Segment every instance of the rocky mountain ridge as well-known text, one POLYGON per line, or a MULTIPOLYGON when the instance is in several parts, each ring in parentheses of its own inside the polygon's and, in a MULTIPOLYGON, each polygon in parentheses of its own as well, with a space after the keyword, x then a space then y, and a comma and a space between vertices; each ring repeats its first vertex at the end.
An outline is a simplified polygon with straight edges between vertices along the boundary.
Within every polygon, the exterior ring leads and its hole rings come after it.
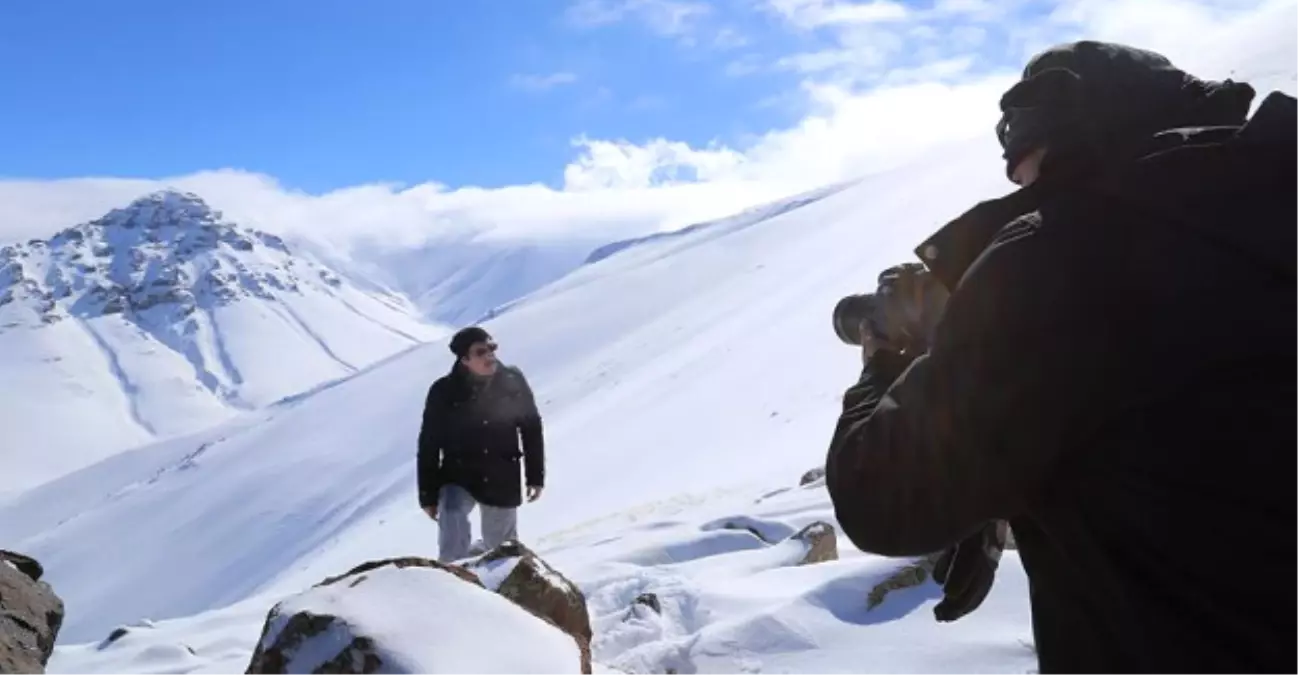
MULTIPOLYGON (((95 220, 64 229, 49 239, 0 247, 0 307, 10 303, 25 304, 40 323, 50 324, 71 316, 92 317, 115 313, 129 315, 164 305, 180 320, 199 307, 224 305, 243 297, 276 298, 279 294, 300 292, 302 285, 336 289, 343 281, 330 269, 294 255, 279 236, 236 225, 192 193, 165 191, 150 194, 95 220)), ((21 324, 13 318, 0 324, 0 331, 21 324)))

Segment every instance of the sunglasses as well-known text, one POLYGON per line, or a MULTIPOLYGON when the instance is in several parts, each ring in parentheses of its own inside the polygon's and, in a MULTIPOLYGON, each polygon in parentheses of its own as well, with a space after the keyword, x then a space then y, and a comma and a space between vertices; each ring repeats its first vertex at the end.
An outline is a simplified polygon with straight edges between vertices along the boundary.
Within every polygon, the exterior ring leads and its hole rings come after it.
POLYGON ((474 347, 470 352, 470 356, 474 358, 481 358, 494 353, 497 351, 498 347, 495 343, 490 343, 487 345, 474 347))

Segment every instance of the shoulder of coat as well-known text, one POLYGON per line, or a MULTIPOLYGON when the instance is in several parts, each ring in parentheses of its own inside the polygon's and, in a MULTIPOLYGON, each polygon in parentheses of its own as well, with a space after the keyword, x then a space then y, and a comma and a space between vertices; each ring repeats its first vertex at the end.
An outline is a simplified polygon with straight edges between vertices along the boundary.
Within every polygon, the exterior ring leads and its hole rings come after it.
POLYGON ((429 388, 429 395, 442 395, 452 388, 454 383, 452 382, 453 376, 448 374, 442 376, 435 380, 429 388))
POLYGON ((1008 222, 997 234, 992 244, 1002 244, 1014 241, 1031 235, 1040 230, 1043 224, 1043 219, 1040 211, 1036 210, 1021 215, 1008 222))
POLYGON ((530 386, 522 370, 516 366, 511 366, 502 365, 498 374, 502 376, 508 386, 512 389, 517 390, 521 390, 530 386))

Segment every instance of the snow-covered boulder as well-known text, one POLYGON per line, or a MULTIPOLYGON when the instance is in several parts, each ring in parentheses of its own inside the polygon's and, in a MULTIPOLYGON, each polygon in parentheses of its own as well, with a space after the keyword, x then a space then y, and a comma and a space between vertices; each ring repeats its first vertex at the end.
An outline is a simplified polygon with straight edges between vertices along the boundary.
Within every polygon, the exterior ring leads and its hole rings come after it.
POLYGON ((582 651, 571 637, 545 620, 484 588, 474 575, 462 569, 419 558, 404 558, 368 563, 281 602, 270 611, 247 671, 251 673, 485 673, 574 673, 582 671, 582 651))
POLYGON ((553 623, 574 639, 580 648, 582 673, 591 673, 590 642, 592 638, 592 630, 585 597, 578 587, 524 545, 511 540, 480 558, 468 563, 467 568, 477 574, 487 588, 553 623))
POLYGON ((63 620, 64 604, 48 584, 39 580, 44 570, 33 558, 0 549, 0 673, 42 673, 51 654, 63 620))

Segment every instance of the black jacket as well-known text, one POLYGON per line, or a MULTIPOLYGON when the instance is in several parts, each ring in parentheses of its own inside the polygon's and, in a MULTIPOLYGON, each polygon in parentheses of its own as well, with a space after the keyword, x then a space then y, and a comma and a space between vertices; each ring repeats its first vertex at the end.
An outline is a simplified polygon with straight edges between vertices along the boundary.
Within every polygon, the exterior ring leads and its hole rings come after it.
POLYGON ((441 486, 454 483, 468 490, 478 502, 496 507, 516 507, 522 504, 521 474, 525 471, 527 486, 543 487, 544 483, 544 448, 542 422, 529 385, 519 369, 502 365, 485 385, 475 383, 473 377, 457 362, 451 373, 437 380, 428 391, 420 430, 417 469, 420 506, 436 505, 441 486))
POLYGON ((909 363, 889 354, 869 365, 849 393, 827 459, 827 485, 845 534, 862 550, 894 556, 927 554, 959 541, 993 518, 1010 520, 1030 586, 1034 634, 1042 672, 1294 672, 1298 528, 1294 476, 1298 440, 1296 235, 1294 99, 1272 94, 1247 126, 1161 135, 1159 150, 1068 181, 1045 182, 974 208, 916 249, 932 271, 954 290, 928 353, 909 363))

